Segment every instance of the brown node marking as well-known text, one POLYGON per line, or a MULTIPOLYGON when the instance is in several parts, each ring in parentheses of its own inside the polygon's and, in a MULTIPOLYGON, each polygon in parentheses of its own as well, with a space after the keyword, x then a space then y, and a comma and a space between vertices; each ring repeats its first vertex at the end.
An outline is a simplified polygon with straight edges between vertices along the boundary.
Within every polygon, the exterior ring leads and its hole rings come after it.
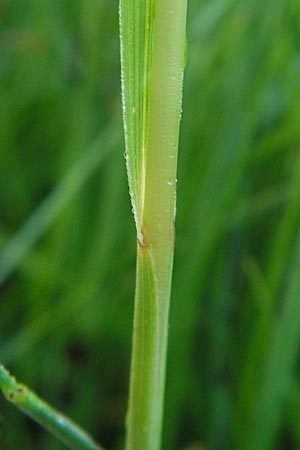
POLYGON ((144 241, 138 236, 137 237, 137 243, 139 247, 139 248, 144 249, 145 249, 146 245, 144 241))
POLYGON ((140 237, 138 233, 137 237, 137 241, 138 247, 139 247, 141 251, 145 251, 149 246, 149 241, 148 243, 146 236, 145 229, 143 226, 141 229, 140 237))

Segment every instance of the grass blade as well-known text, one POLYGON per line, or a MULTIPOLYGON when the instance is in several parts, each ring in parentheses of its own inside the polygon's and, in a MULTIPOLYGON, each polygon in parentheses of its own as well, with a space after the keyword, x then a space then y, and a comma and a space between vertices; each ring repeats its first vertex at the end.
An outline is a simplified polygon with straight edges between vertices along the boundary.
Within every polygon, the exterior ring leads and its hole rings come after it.
POLYGON ((46 428, 60 440, 66 444, 70 448, 74 450, 103 450, 103 448, 99 445, 83 430, 71 420, 55 410, 25 386, 17 382, 8 372, 3 366, 0 366, 0 388, 7 399, 32 418, 46 428))
POLYGON ((298 237, 295 257, 288 282, 288 288, 280 316, 276 320, 272 332, 272 337, 263 373, 263 378, 261 383, 253 416, 249 429, 245 436, 245 441, 242 446, 245 450, 251 449, 264 450, 272 448, 272 443, 274 440, 283 404, 289 392, 293 377, 293 368, 300 342, 300 305, 299 301, 300 281, 299 273, 300 257, 300 241, 298 237))
POLYGON ((103 160, 108 153, 109 149, 117 142, 117 137, 113 131, 113 126, 109 126, 82 156, 71 168, 60 182, 43 202, 33 213, 30 217, 15 235, 9 240, 0 253, 0 286, 3 284, 38 240, 48 229, 55 219, 81 188, 103 160), (107 145, 102 149, 99 148, 104 144, 107 145))
POLYGON ((168 317, 173 261, 177 155, 184 64, 185 34, 187 1, 179 0, 161 2, 157 0, 134 1, 120 0, 120 23, 123 107, 127 165, 130 191, 137 230, 137 268, 134 329, 129 408, 127 420, 126 450, 157 450, 160 446, 166 358, 168 317))

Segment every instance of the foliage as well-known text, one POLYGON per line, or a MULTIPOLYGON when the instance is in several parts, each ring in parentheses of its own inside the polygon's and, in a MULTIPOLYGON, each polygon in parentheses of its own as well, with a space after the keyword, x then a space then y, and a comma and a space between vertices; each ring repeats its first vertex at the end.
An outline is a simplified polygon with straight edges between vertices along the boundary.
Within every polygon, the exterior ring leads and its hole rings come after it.
MULTIPOLYGON (((299 271, 299 145, 300 141, 299 74, 300 5, 296 0, 259 1, 255 0, 189 0, 188 50, 179 161, 175 267, 172 299, 163 450, 188 448, 286 450, 300 447, 298 428, 300 422, 298 278, 299 271)), ((117 1, 1 0, 0 5, 0 215, 0 242, 2 251, 48 198, 95 142, 104 156, 41 231, 38 240, 25 234, 17 243, 17 251, 24 245, 27 252, 1 284, 0 360, 28 385, 33 386, 43 397, 91 431, 107 449, 122 449, 123 443, 131 341, 135 260, 134 248, 135 232, 129 206, 121 133, 120 81, 117 1)), ((63 449, 62 444, 33 425, 1 398, 0 411, 2 422, 0 441, 3 449, 63 449)), ((1 271, 6 269, 0 255, 1 271)))

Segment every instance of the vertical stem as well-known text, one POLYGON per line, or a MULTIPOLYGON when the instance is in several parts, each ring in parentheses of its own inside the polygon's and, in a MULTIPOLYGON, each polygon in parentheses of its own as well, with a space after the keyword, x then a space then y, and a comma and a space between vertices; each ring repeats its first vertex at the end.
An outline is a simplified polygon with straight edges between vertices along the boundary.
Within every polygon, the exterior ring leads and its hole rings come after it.
POLYGON ((141 230, 142 241, 138 239, 137 256, 137 269, 132 360, 126 446, 126 450, 159 450, 162 423, 167 341, 168 317, 171 286, 174 244, 174 221, 175 211, 177 154, 181 109, 187 0, 154 0, 154 25, 152 57, 150 79, 148 129, 146 140, 145 165, 145 186, 141 230))

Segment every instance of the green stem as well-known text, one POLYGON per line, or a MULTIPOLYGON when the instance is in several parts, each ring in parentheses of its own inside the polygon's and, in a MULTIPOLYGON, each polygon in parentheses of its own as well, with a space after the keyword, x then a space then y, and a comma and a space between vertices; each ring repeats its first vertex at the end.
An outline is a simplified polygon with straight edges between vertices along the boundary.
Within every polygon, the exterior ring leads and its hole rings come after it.
POLYGON ((18 383, 3 366, 0 366, 0 388, 7 399, 14 404, 21 410, 50 431, 54 435, 71 449, 76 450, 103 450, 103 448, 92 439, 88 434, 72 421, 54 409, 41 399, 24 385, 18 383))
POLYGON ((127 429, 126 450, 157 450, 160 446, 163 410, 169 305, 173 262, 177 154, 181 109, 187 0, 154 0, 154 18, 153 43, 148 104, 149 111, 147 135, 145 141, 145 176, 143 209, 141 213, 141 228, 138 232, 136 289, 129 408, 127 419, 127 429))

